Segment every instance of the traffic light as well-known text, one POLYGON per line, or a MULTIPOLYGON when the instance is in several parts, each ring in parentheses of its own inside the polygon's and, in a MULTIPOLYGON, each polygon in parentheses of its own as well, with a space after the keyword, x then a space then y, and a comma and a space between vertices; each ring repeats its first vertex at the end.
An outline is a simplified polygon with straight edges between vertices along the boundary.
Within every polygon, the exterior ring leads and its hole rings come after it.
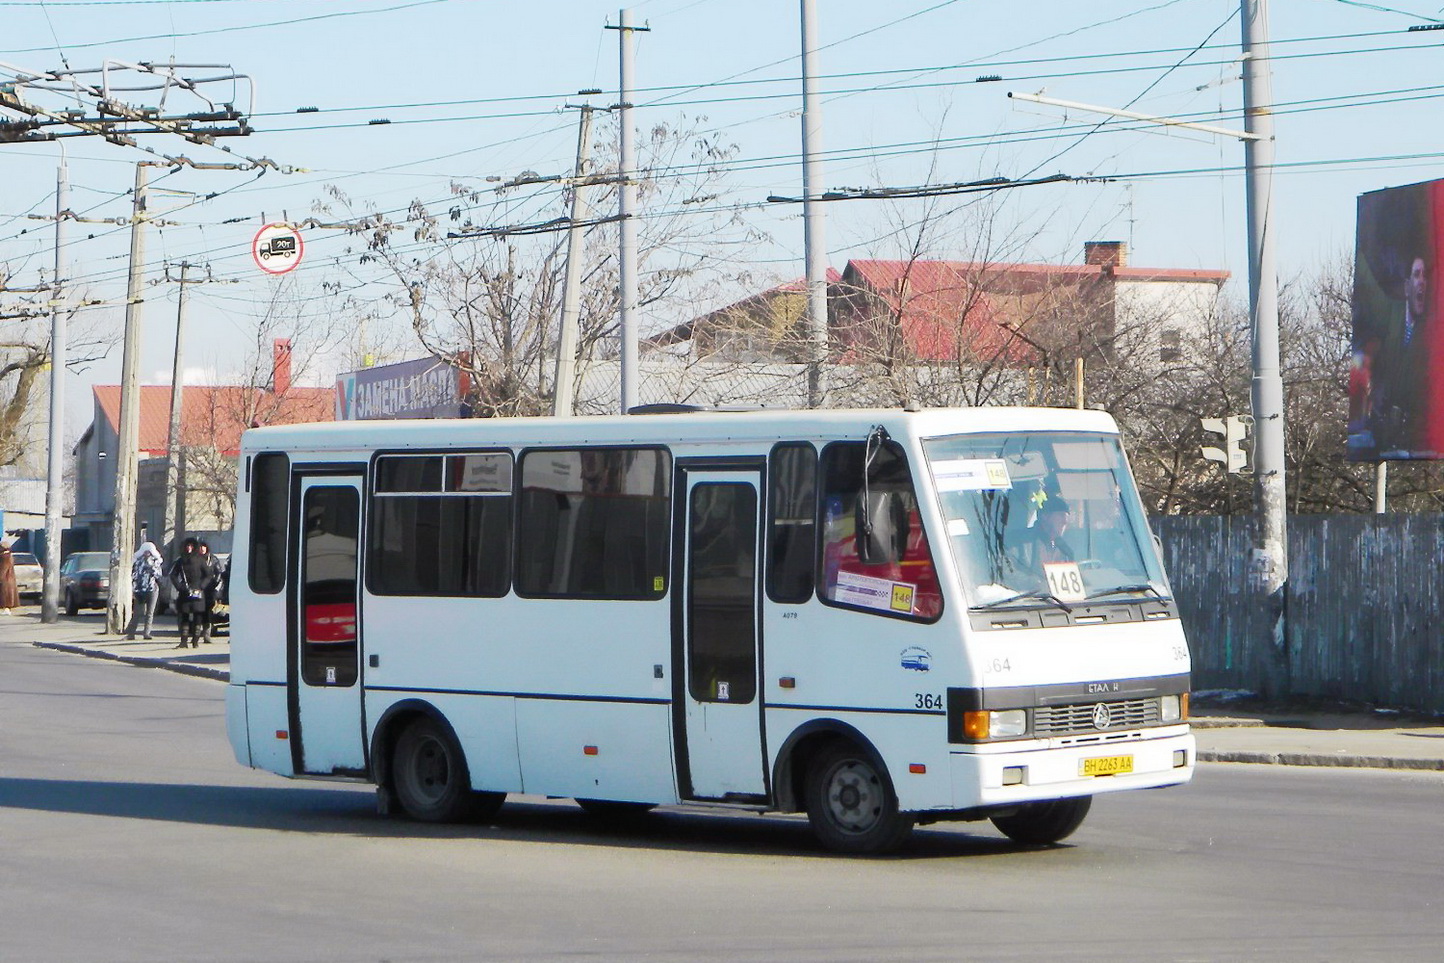
POLYGON ((1229 473, 1251 472, 1252 448, 1250 435, 1254 419, 1249 414, 1222 418, 1204 418, 1200 420, 1205 431, 1223 435, 1224 447, 1203 446, 1201 450, 1204 458, 1222 463, 1229 473))

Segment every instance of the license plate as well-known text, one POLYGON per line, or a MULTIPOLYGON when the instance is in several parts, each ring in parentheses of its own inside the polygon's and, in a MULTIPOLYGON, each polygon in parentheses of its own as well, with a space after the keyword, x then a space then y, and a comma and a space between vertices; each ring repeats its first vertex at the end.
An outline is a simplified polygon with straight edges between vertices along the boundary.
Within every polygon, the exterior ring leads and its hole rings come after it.
POLYGON ((1133 757, 1129 755, 1110 756, 1087 758, 1080 760, 1079 767, 1079 775, 1084 777, 1103 776, 1131 773, 1133 769, 1133 757))

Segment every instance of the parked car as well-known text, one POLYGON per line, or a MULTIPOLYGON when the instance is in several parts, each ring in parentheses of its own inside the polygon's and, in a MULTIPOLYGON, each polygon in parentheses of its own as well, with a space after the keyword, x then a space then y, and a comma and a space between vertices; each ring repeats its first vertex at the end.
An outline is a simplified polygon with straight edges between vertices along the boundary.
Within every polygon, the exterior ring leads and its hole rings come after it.
POLYGON ((13 562, 19 597, 23 600, 28 599, 39 599, 43 593, 43 569, 35 555, 27 552, 13 552, 13 562))
POLYGON ((74 615, 82 608, 106 608, 109 601, 110 579, 110 555, 104 552, 79 552, 71 555, 64 560, 60 569, 62 603, 67 614, 74 615))

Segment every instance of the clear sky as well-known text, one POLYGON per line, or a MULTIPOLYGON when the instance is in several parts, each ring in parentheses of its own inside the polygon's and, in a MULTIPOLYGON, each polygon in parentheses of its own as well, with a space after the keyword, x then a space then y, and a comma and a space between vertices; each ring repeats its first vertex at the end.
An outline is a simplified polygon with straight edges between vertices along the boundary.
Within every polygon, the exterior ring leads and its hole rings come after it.
MULTIPOLYGON (((265 221, 305 218, 331 185, 378 209, 401 213, 413 198, 446 203, 451 181, 484 188, 487 177, 566 173, 575 151, 575 114, 558 110, 588 87, 600 107, 616 102, 618 7, 580 1, 486 2, 482 0, 21 0, 0 2, 0 84, 22 71, 85 70, 109 61, 226 64, 253 80, 214 92, 252 114, 253 135, 225 142, 234 152, 307 172, 154 171, 155 212, 177 224, 147 232, 147 279, 159 278, 165 261, 205 262, 224 283, 190 288, 187 366, 208 380, 233 378, 275 284, 251 264, 250 239, 265 221)), ((983 209, 991 210, 992 247, 1012 259, 1077 263, 1086 240, 1128 240, 1135 266, 1230 269, 1240 298, 1245 274, 1242 148, 1237 140, 1155 128, 1008 100, 1012 90, 1240 128, 1239 8, 1228 0, 1037 0, 902 0, 892 3, 819 0, 826 187, 907 186, 1059 174, 1098 180, 1015 189, 989 203, 964 195, 935 202, 945 226, 927 252, 934 257, 971 257, 983 209)), ((1418 1, 1272 0, 1273 88, 1277 112, 1276 238, 1284 280, 1352 248, 1357 194, 1444 175, 1438 71, 1444 32, 1405 32, 1438 21, 1439 9, 1418 1)), ((737 148, 726 179, 706 206, 731 209, 768 240, 718 252, 754 280, 802 276, 801 208, 765 200, 800 193, 799 5, 775 0, 646 0, 631 7, 637 23, 637 125, 690 119, 737 148)), ((26 215, 53 213, 57 146, 0 143, 0 255, 15 286, 37 283, 51 264, 52 227, 26 215)), ((126 217, 135 162, 151 155, 91 138, 67 140, 73 209, 90 217, 126 217)), ((111 304, 89 312, 91 325, 119 335, 128 233, 115 225, 76 225, 66 252, 75 285, 111 304)), ((895 257, 905 245, 892 230, 921 216, 918 203, 852 201, 828 205, 828 262, 840 269, 850 257, 895 257)), ((324 306, 323 283, 353 283, 361 272, 339 231, 306 233, 307 257, 294 278, 298 295, 324 306)), ((169 381, 176 286, 147 284, 142 369, 147 384, 169 381)), ((119 347, 70 383, 71 437, 89 420, 89 384, 118 381, 119 347)), ((564 213, 554 188, 517 197, 515 217, 540 221, 564 213)), ((143 142, 158 151, 206 162, 237 159, 156 135, 143 142)), ((118 99, 144 104, 154 93, 118 91, 118 99)), ((661 328, 686 318, 652 317, 646 327, 661 328)))

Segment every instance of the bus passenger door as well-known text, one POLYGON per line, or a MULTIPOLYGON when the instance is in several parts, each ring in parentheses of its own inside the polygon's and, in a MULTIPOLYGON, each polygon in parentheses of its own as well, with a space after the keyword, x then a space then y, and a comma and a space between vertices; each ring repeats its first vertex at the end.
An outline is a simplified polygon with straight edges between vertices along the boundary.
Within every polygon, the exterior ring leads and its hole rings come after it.
POLYGON ((298 569, 296 600, 290 624, 288 684, 292 700, 291 738, 296 771, 315 774, 362 773, 366 766, 363 731, 358 610, 358 572, 362 495, 361 476, 301 476, 299 483, 299 520, 295 526, 298 569))
POLYGON ((680 722, 678 775, 682 796, 695 799, 764 798, 767 792, 759 679, 760 646, 759 539, 760 470, 692 470, 683 465, 684 497, 678 501, 683 542, 680 577, 680 618, 675 621, 680 637, 681 663, 675 717, 680 722))

